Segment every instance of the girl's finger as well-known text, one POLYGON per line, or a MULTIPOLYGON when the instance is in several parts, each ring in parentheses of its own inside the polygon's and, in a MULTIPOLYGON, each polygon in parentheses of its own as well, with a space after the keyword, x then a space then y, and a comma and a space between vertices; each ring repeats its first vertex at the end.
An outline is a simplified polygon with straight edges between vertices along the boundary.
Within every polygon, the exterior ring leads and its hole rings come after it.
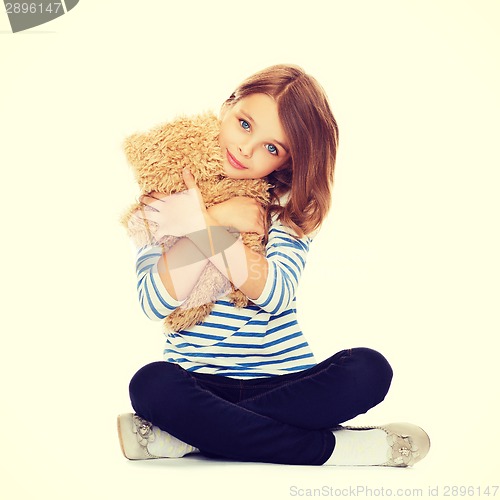
POLYGON ((143 195, 139 198, 139 202, 143 205, 147 205, 150 206, 154 204, 157 205, 157 204, 162 202, 163 201, 159 199, 151 196, 149 195, 143 195))
POLYGON ((193 175, 187 167, 186 166, 183 170, 183 178, 186 185, 188 189, 196 189, 197 187, 195 179, 193 175))
POLYGON ((197 197, 200 205, 201 213, 206 214, 206 209, 202 194, 197 185, 194 177, 189 168, 185 167, 183 170, 183 178, 187 187, 189 191, 193 190, 197 197))
POLYGON ((162 202, 167 195, 159 192, 153 191, 148 193, 142 194, 139 198, 139 202, 142 204, 150 204, 156 202, 162 202))
POLYGON ((139 198, 139 202, 142 206, 147 207, 152 207, 150 206, 154 203, 158 203, 158 200, 154 199, 156 198, 151 198, 148 196, 142 196, 139 198))
POLYGON ((158 200, 160 200, 166 196, 166 195, 159 192, 153 191, 147 194, 147 195, 158 200))

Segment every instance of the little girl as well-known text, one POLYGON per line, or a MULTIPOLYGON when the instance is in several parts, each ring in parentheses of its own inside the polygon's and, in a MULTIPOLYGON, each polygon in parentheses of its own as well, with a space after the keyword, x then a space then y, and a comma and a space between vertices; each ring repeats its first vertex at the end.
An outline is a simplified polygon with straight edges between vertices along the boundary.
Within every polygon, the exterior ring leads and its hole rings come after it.
POLYGON ((163 319, 183 303, 199 277, 207 258, 251 300, 247 307, 237 308, 225 296, 218 299, 208 317, 200 324, 168 335, 163 361, 151 363, 140 369, 130 382, 130 396, 134 412, 118 416, 118 428, 122 451, 128 459, 179 457, 192 453, 231 460, 304 465, 365 465, 410 466, 425 457, 431 444, 424 430, 407 422, 359 428, 338 425, 368 411, 386 397, 393 374, 387 359, 374 350, 361 347, 344 350, 317 364, 297 321, 295 296, 311 242, 330 208, 339 130, 324 91, 315 79, 296 66, 274 65, 246 79, 222 106, 219 142, 222 150, 224 175, 237 179, 266 178, 273 187, 273 201, 266 211, 252 198, 237 197, 206 209, 191 172, 183 171, 187 189, 181 214, 157 192, 141 197, 142 204, 154 207, 156 220, 164 233, 182 237, 167 252, 157 245, 146 245, 137 254, 138 291, 142 309, 151 320, 163 319), (233 230, 266 234, 266 251, 264 256, 245 247, 233 230), (228 249, 217 253, 214 247, 228 249), (187 251, 191 258, 182 260, 187 251), (186 209, 188 199, 194 202, 186 209))

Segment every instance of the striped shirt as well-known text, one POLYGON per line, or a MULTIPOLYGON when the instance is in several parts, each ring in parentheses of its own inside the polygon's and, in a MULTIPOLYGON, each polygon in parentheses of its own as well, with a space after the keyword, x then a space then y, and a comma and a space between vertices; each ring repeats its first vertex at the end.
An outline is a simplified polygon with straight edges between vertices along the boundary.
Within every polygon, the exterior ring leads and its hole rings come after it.
MULTIPOLYGON (((164 360, 179 365, 188 371, 213 374, 244 379, 265 377, 296 372, 312 367, 317 363, 298 323, 296 313, 296 291, 312 239, 308 236, 298 239, 293 237, 291 230, 276 220, 271 226, 265 254, 269 265, 269 271, 264 288, 260 296, 245 307, 237 308, 225 297, 217 300, 211 312, 202 323, 181 331, 166 333, 164 360)), ((166 290, 158 274, 157 264, 161 255, 161 247, 148 245, 139 249, 136 261, 139 301, 144 313, 152 320, 163 320, 183 302, 175 300, 166 290)))

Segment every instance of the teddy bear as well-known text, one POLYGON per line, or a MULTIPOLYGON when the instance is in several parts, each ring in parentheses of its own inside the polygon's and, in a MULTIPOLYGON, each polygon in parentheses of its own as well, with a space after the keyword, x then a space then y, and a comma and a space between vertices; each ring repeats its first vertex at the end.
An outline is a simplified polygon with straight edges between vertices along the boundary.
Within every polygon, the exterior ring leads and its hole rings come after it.
MULTIPOLYGON (((126 138, 123 144, 125 155, 132 169, 142 195, 153 191, 170 195, 187 190, 182 175, 183 168, 187 166, 191 171, 199 188, 207 208, 237 196, 245 196, 254 198, 265 207, 270 203, 270 186, 266 179, 231 179, 224 174, 222 166, 222 153, 218 140, 220 120, 212 111, 193 116, 179 116, 173 120, 155 127, 144 133, 136 133, 126 138)), ((177 332, 202 322, 213 308, 214 301, 226 295, 235 306, 242 307, 249 303, 249 299, 228 280, 211 262, 207 261, 199 280, 183 304, 165 318, 164 323, 166 331, 177 332)), ((160 244, 167 250, 179 239, 174 236, 164 236, 156 241, 148 227, 135 216, 142 207, 137 201, 126 212, 120 221, 126 226, 129 236, 138 247, 147 244, 160 244)), ((241 233, 243 243, 253 250, 263 255, 265 251, 263 237, 254 233, 241 233)))

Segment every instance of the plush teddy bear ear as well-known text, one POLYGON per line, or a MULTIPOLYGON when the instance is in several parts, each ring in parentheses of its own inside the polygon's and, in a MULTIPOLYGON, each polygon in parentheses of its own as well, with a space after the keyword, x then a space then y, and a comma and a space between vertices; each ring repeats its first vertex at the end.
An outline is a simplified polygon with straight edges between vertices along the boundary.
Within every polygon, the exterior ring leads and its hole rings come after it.
POLYGON ((127 159, 130 164, 135 168, 140 167, 140 163, 141 157, 139 148, 140 140, 140 134, 135 134, 125 139, 123 143, 123 149, 125 153, 127 159))

